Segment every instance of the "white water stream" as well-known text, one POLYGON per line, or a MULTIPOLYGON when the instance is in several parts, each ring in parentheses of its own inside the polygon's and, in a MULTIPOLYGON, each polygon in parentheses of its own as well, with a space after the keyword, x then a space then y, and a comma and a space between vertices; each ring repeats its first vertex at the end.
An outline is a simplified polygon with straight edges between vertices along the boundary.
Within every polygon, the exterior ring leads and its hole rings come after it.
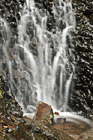
MULTIPOLYGON (((0 23, 4 22, 3 23, 7 36, 7 40, 3 45, 3 50, 7 59, 7 61, 10 77, 10 86, 11 84, 10 92, 16 99, 23 108, 25 114, 26 113, 30 113, 34 112, 39 101, 43 101, 49 104, 54 108, 59 111, 65 111, 69 110, 69 93, 71 92, 71 88, 73 77, 74 71, 75 73, 74 62, 74 56, 72 52, 74 49, 72 45, 72 37, 73 39, 71 32, 74 31, 75 25, 75 18, 72 9, 72 5, 71 0, 58 0, 54 2, 52 8, 55 27, 51 30, 52 31, 48 30, 47 22, 48 23, 48 19, 50 15, 48 11, 44 9, 39 9, 39 8, 35 6, 35 4, 34 0, 26 0, 21 16, 21 19, 18 24, 18 41, 13 47, 13 51, 11 51, 11 58, 10 55, 9 40, 8 36, 11 31, 11 30, 6 22, 1 17, 0 22, 0 23), (69 60, 72 56, 73 60, 73 62, 69 61, 69 60), (20 56, 20 50, 22 50, 21 58, 20 56)), ((51 21, 49 24, 52 24, 52 19, 51 21)))

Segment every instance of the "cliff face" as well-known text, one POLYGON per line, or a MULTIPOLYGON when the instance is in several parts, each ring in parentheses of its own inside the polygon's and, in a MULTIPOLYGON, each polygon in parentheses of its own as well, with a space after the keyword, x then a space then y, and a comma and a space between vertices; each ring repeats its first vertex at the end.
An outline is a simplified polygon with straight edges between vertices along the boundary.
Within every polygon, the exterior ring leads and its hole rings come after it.
POLYGON ((76 47, 75 45, 76 59, 77 63, 76 68, 76 75, 75 90, 70 97, 70 104, 72 108, 76 111, 84 112, 82 113, 87 115, 92 114, 93 102, 93 1, 91 0, 73 0, 73 8, 75 9, 76 19, 76 29, 75 33, 76 37, 76 47))

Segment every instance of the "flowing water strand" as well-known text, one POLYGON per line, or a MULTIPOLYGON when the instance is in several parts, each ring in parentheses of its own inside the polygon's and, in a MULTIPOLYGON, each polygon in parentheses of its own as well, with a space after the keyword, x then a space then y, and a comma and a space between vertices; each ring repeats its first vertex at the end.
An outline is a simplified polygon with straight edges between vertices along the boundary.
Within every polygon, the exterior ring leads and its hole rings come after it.
POLYGON ((32 92, 29 98, 33 100, 34 103, 30 103, 29 106, 33 104, 35 105, 36 104, 40 101, 44 101, 58 109, 60 107, 64 106, 66 111, 66 109, 68 105, 68 97, 71 83, 72 79, 72 74, 68 73, 69 77, 67 80, 64 76, 65 75, 66 77, 66 65, 70 66, 69 65, 69 61, 66 55, 66 50, 68 46, 67 41, 67 34, 70 38, 70 30, 73 29, 73 21, 71 17, 72 15, 71 16, 72 9, 70 0, 69 2, 58 1, 53 6, 54 16, 56 23, 56 33, 54 34, 49 31, 47 31, 47 23, 48 13, 49 12, 40 10, 35 6, 35 2, 31 0, 27 1, 23 11, 23 16, 22 14, 20 25, 18 26, 19 30, 19 43, 22 48, 23 48, 25 53, 26 53, 26 57, 25 59, 30 62, 30 68, 32 72, 31 86, 32 92), (28 34, 27 36, 26 30, 28 22, 32 22, 34 32, 33 35, 35 37, 37 44, 37 52, 38 52, 37 56, 37 60, 36 61, 35 57, 29 48, 30 40, 31 39, 28 34), (56 54, 54 57, 53 61, 51 61, 51 47, 49 43, 49 39, 49 35, 53 41, 56 46, 54 46, 55 50, 56 50, 56 54), (62 17, 64 21, 65 27, 62 31, 59 26, 61 26, 62 19, 62 17), (59 85, 57 85, 57 76, 60 76, 59 83, 59 85), (25 35, 26 39, 24 41, 24 37, 25 35), (58 73, 59 68, 60 69, 60 73, 58 73), (58 42, 58 44, 57 44, 54 42, 58 42), (57 103, 57 99, 58 101, 60 103, 57 103), (60 62, 61 60, 62 58, 62 62, 60 62), (61 69, 60 65, 62 65, 61 69), (34 94, 36 94, 36 98, 35 96, 34 94), (69 21, 68 19, 69 16, 69 21), (58 106, 56 105, 59 104, 58 106), (63 13, 63 17, 62 16, 63 13))
MULTIPOLYGON (((74 15, 72 9, 72 5, 70 0, 66 0, 65 3, 63 0, 59 0, 55 1, 52 7, 53 18, 55 22, 55 26, 53 30, 49 30, 48 27, 48 19, 50 15, 48 10, 46 9, 39 9, 36 5, 34 0, 26 0, 26 4, 25 2, 21 15, 21 18, 17 26, 18 32, 18 40, 14 46, 13 47, 12 58, 11 60, 8 51, 8 47, 5 48, 7 48, 5 52, 7 58, 9 63, 9 72, 12 85, 11 91, 21 106, 22 106, 24 113, 30 113, 35 112, 36 107, 39 101, 43 101, 51 105, 56 109, 62 111, 62 110, 67 111, 69 107, 69 95, 74 72, 75 72, 74 63, 75 62, 70 62, 69 59, 72 55, 72 38, 71 32, 74 30, 75 26, 75 20, 74 15)), ((8 25, 5 26, 8 27, 8 25)))
POLYGON ((1 61, 3 61, 1 62, 6 61, 7 64, 10 77, 10 85, 12 89, 12 79, 13 81, 12 76, 12 64, 10 58, 8 54, 8 48, 10 40, 10 36, 9 38, 10 34, 10 29, 7 22, 3 19, 0 17, 0 34, 1 36, 0 37, 2 42, 0 42, 0 49, 3 49, 4 57, 3 56, 1 61))

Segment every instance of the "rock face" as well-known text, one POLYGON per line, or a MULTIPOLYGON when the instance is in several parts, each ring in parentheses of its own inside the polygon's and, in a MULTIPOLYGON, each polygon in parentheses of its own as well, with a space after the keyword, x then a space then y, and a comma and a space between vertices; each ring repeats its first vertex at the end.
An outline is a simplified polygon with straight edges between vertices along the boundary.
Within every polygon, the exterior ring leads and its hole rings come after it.
POLYGON ((17 20, 21 19, 20 18, 20 10, 22 10, 23 5, 25 1, 26 0, 18 0, 20 1, 14 0, 1 0, 0 3, 0 16, 9 22, 10 26, 14 27, 17 26, 17 20))
MULTIPOLYGON (((75 90, 72 95, 71 93, 70 100, 70 106, 76 111, 82 112, 83 114, 87 114, 87 117, 89 114, 93 115, 92 113, 93 113, 93 77, 93 41, 93 1, 91 0, 73 0, 73 8, 75 9, 76 17, 76 33, 75 31, 76 39, 76 44, 75 48, 76 54, 76 62, 77 60, 76 71, 75 88, 75 90)), ((92 115, 91 117, 93 117, 92 115)))
POLYGON ((0 0, 0 65, 1 65, 0 69, 0 73, 6 75, 8 73, 9 73, 7 66, 6 60, 5 57, 3 50, 3 44, 5 44, 6 40, 9 39, 9 43, 10 41, 9 46, 10 50, 13 51, 12 49, 14 46, 14 45, 17 41, 18 32, 17 31, 17 25, 20 19, 21 13, 22 7, 23 9, 24 0, 0 0), (11 31, 7 37, 6 33, 6 30, 4 25, 4 21, 3 21, 4 19, 7 23, 11 31))
POLYGON ((23 121, 24 123, 23 117, 22 119, 23 113, 20 106, 18 104, 14 99, 9 96, 8 91, 8 85, 7 80, 4 76, 0 75, 0 140, 6 139, 7 140, 9 139, 10 140, 8 137, 8 134, 14 133, 12 132, 18 130, 18 124, 22 123, 23 121))

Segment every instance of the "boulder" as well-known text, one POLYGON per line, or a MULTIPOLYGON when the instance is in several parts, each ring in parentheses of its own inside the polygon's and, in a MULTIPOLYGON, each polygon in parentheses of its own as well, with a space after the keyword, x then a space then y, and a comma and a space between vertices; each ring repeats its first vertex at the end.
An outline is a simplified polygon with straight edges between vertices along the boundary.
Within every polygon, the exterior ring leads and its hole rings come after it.
POLYGON ((37 109, 37 110, 33 119, 36 120, 48 120, 48 122, 53 123, 54 116, 52 107, 49 105, 43 102, 39 102, 37 109))

